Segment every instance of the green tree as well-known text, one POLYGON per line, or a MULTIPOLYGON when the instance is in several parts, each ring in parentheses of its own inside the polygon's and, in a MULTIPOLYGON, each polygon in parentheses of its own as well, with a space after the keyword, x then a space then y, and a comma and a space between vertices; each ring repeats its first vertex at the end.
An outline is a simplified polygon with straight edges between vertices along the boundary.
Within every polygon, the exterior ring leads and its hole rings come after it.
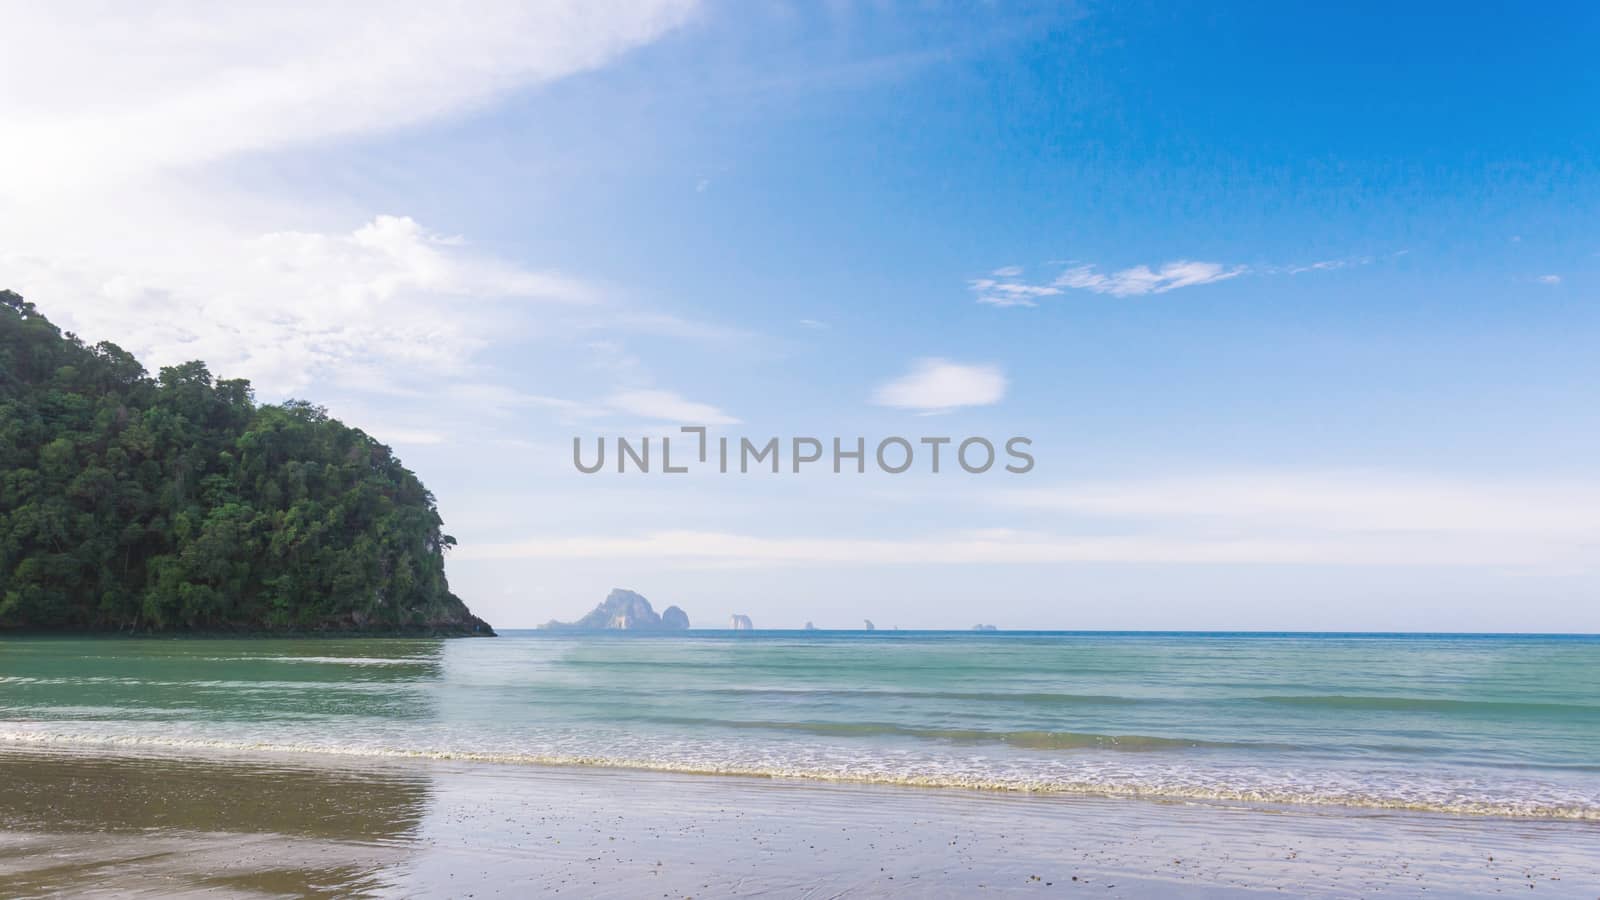
POLYGON ((153 380, 133 356, 109 341, 90 346, 60 330, 15 292, 0 290, 0 628, 126 630, 340 631, 344 630, 491 633, 447 587, 443 556, 455 540, 444 534, 433 497, 383 444, 302 401, 257 406, 247 380, 216 379, 202 361, 163 368, 153 380))

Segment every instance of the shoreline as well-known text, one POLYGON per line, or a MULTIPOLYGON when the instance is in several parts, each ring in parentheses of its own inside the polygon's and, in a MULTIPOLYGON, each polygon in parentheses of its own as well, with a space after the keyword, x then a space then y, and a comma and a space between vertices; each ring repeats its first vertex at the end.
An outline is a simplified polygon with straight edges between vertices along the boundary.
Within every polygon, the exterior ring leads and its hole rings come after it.
POLYGON ((735 779, 882 789, 908 789, 1032 797, 1083 798, 1124 802, 1224 804, 1265 811, 1328 810, 1362 814, 1394 813, 1482 820, 1600 823, 1600 812, 1588 807, 1510 811, 1504 806, 1488 807, 1478 802, 1447 806, 1351 796, 1331 796, 1319 799, 1275 797, 1259 790, 1153 790, 1104 784, 1042 785, 929 777, 883 776, 805 771, 683 765, 622 758, 476 752, 202 740, 175 738, 84 736, 22 732, 0 735, 0 759, 9 753, 72 754, 210 760, 220 757, 235 761, 334 766, 374 763, 436 763, 516 769, 542 769, 628 773, 651 776, 735 779))
POLYGON ((1072 795, 1037 795, 588 768, 506 766, 419 759, 264 758, 253 754, 148 754, 3 748, 0 762, 0 894, 156 892, 257 896, 270 893, 513 895, 567 890, 585 896, 872 895, 903 896, 1036 895, 1089 887, 1099 896, 1250 896, 1261 891, 1348 897, 1398 889, 1464 897, 1510 888, 1592 898, 1600 888, 1600 876, 1588 874, 1600 827, 1584 822, 1322 807, 1280 807, 1072 795))

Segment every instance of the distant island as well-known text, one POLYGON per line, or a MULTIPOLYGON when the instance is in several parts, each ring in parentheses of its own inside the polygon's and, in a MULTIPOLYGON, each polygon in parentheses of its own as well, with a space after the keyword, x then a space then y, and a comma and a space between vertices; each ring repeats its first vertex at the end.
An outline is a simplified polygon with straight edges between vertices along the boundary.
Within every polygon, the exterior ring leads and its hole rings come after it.
POLYGON ((730 628, 733 630, 754 630, 753 622, 748 615, 740 614, 733 614, 730 618, 730 628))
POLYGON ((611 591, 606 598, 589 613, 577 621, 568 623, 553 620, 541 626, 541 630, 564 631, 596 631, 611 630, 634 631, 683 631, 691 627, 687 614, 677 606, 669 606, 659 616, 645 597, 633 591, 618 588, 611 591))
POLYGON ((991 624, 976 624, 971 627, 971 631, 984 631, 986 632, 998 630, 996 626, 991 624))
POLYGON ((214 378, 202 361, 163 368, 154 379, 132 355, 109 341, 90 346, 62 331, 14 291, 0 291, 0 629, 51 631, 494 635, 447 587, 443 554, 456 540, 444 534, 433 496, 384 444, 303 401, 257 406, 248 380, 214 378))

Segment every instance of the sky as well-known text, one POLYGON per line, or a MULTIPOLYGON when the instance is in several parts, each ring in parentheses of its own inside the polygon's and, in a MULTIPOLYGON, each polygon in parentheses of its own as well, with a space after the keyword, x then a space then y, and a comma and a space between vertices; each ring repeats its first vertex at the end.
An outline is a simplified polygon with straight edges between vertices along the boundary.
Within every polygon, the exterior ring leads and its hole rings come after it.
POLYGON ((762 627, 933 627, 1600 632, 1600 67, 1600 12, 1588 4, 1286 7, 1280 4, 765 2, 662 0, 449 4, 0 4, 0 281, 88 340, 113 340, 155 367, 200 358, 222 377, 250 377, 262 402, 307 398, 386 443, 430 486, 457 547, 447 562, 453 589, 502 629, 578 617, 619 586, 715 628, 740 612, 762 627), (580 473, 572 454, 621 437, 654 442, 653 471, 580 473), (790 463, 793 437, 867 441, 867 473, 790 463), (781 471, 717 472, 714 447, 779 438, 781 471), (991 440, 999 462, 981 474, 951 464, 967 437, 991 440), (882 472, 871 453, 888 436, 913 446, 908 472, 882 472), (1006 472, 1005 441, 1027 438, 1028 472, 1006 472), (687 425, 707 427, 711 463, 698 464, 687 425), (934 474, 922 438, 952 438, 934 474), (690 472, 660 471, 662 437, 674 455, 690 472))

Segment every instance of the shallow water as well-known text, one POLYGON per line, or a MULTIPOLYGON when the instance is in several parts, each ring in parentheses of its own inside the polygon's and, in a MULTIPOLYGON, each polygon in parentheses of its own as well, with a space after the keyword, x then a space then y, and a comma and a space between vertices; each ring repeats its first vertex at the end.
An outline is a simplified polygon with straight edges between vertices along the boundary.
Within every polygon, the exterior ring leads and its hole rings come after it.
POLYGON ((1587 637, 1009 633, 704 633, 666 636, 510 634, 495 640, 224 640, 0 639, 0 744, 180 748, 203 753, 249 749, 362 756, 433 756, 485 762, 536 762, 1053 792, 1323 804, 1600 820, 1600 639, 1587 637))

